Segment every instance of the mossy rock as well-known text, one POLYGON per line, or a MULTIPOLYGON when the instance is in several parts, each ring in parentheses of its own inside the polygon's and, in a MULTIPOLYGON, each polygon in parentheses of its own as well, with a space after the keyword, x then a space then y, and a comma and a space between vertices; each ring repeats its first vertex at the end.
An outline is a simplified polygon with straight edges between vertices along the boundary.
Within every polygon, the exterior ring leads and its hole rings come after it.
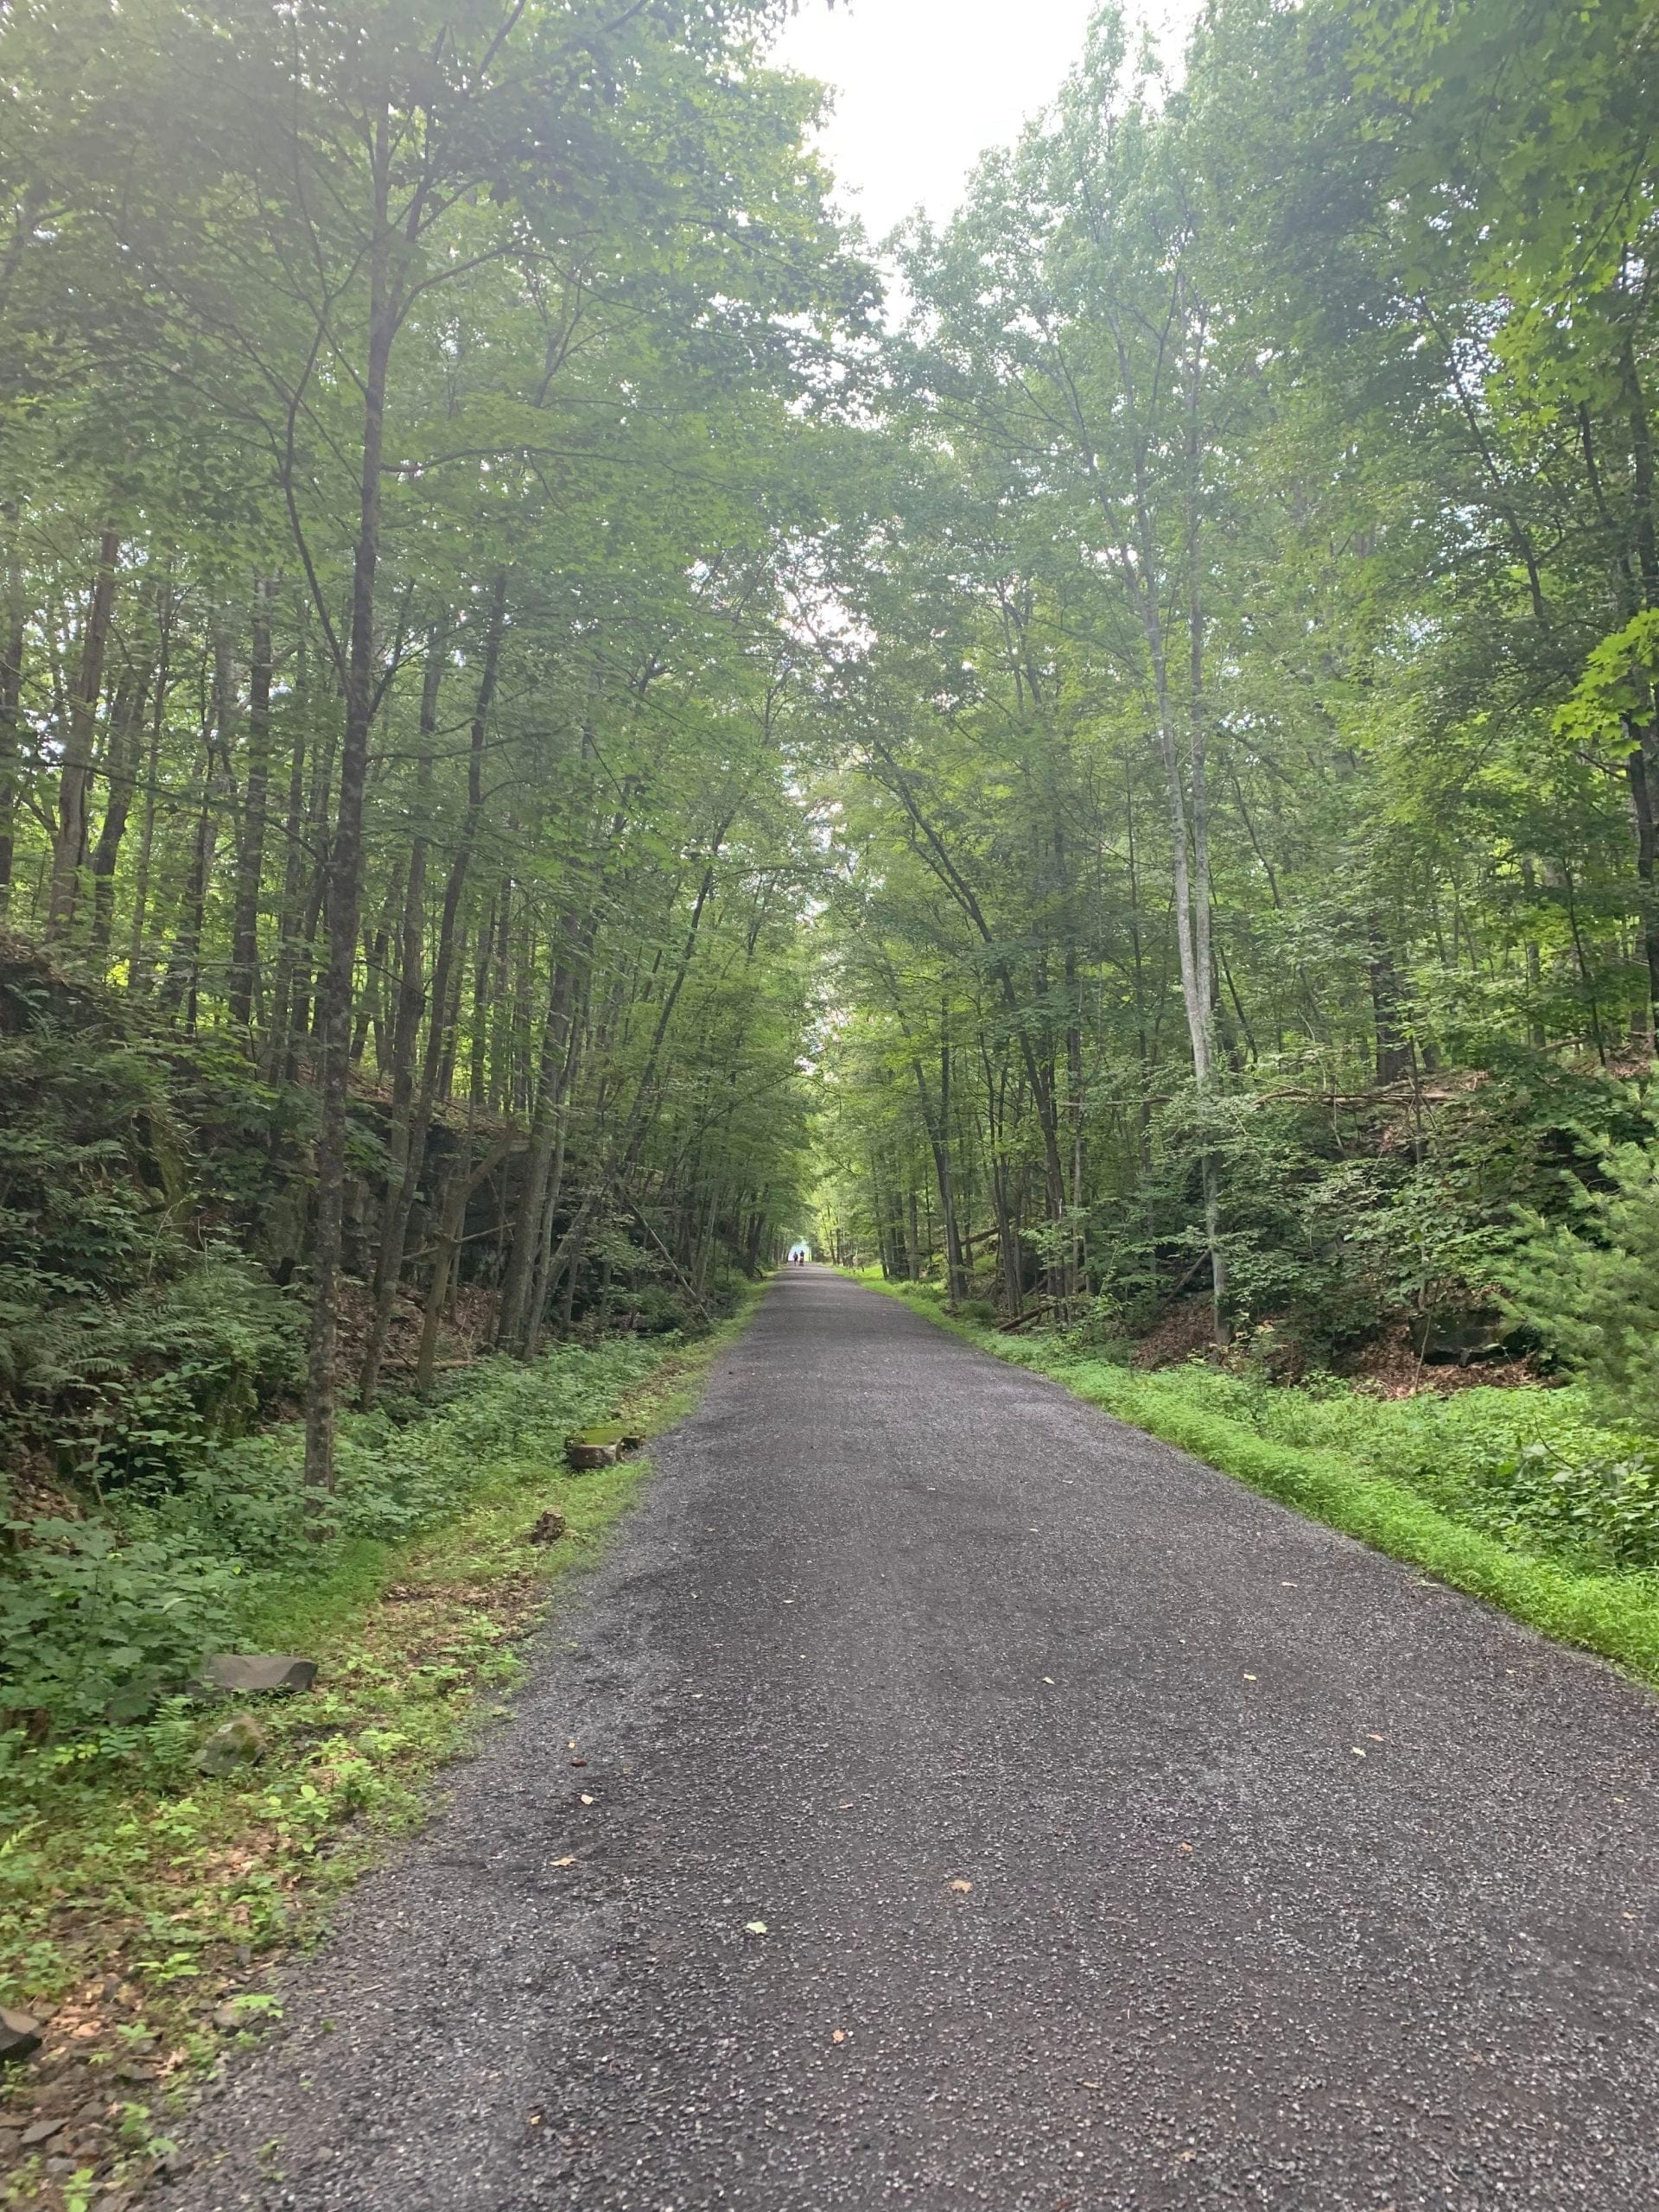
POLYGON ((620 1423, 590 1427, 569 1435, 565 1441, 565 1454, 570 1466, 579 1471, 588 1471, 616 1464, 625 1452, 638 1447, 644 1440, 642 1434, 620 1423))
POLYGON ((216 1777, 228 1776, 240 1768, 258 1763, 264 1756, 267 1738, 253 1715, 245 1713, 234 1715, 209 1735, 196 1755, 194 1764, 202 1773, 216 1777))

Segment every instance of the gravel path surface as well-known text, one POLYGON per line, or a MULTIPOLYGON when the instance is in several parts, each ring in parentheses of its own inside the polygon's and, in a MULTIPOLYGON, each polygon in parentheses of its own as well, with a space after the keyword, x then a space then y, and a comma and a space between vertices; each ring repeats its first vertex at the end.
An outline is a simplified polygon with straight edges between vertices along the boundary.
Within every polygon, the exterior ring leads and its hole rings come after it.
POLYGON ((508 2212, 976 2206, 1012 2212, 1125 2208, 1637 2208, 1659 2204, 1655 1912, 1659 1707, 1644 1692, 1249 1491, 823 1270, 781 1278, 693 1417, 658 1449, 659 1471, 606 1566, 557 1624, 515 1718, 457 1777, 452 1807, 397 1863, 359 1888, 327 1952, 289 1972, 285 2025, 207 2102, 168 2212, 508 2212))

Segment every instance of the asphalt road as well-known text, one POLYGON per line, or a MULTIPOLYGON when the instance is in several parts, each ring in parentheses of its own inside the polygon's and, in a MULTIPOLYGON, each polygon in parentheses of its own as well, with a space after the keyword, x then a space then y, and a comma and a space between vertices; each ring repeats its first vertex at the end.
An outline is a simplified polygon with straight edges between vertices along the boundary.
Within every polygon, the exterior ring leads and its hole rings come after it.
POLYGON ((285 2024, 205 2107, 168 2207, 344 2212, 645 2212, 906 2206, 1047 2212, 1115 2208, 1637 2208, 1659 2204, 1655 1702, 1642 1690, 1238 1486, 825 1271, 786 1273, 690 1420, 658 1449, 659 1471, 607 1564, 556 1626, 516 1717, 459 1776, 450 1811, 355 1897, 330 1948, 289 1973, 285 2024))

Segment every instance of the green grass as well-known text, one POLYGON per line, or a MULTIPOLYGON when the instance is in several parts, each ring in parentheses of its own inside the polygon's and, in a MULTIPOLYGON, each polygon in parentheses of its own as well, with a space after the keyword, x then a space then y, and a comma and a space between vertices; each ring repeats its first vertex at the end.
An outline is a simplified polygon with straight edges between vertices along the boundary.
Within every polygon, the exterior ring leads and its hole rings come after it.
POLYGON ((1102 1360, 1054 1337, 1012 1338, 945 1312, 940 1294, 925 1286, 891 1284, 866 1270, 855 1279, 890 1294, 993 1355, 1050 1376, 1075 1394, 1267 1496, 1487 1602, 1554 1638, 1602 1656, 1649 1684, 1659 1684, 1659 1572, 1613 1563, 1620 1544, 1651 1557, 1650 1459, 1629 1473, 1632 1440, 1598 1421, 1574 1391, 1475 1389, 1446 1399, 1427 1395, 1387 1402, 1351 1389, 1302 1390, 1236 1376, 1198 1363, 1150 1374, 1102 1360), (1635 1483, 1645 1516, 1633 1535, 1610 1524, 1635 1483))
POLYGON ((260 1764, 219 1781, 196 1771, 194 1753, 219 1714, 177 1701, 116 1747, 74 1738, 11 1769, 0 1827, 0 2001, 50 2018, 45 2063, 10 2069, 0 2088, 0 2119, 72 2101, 79 2118, 42 2152, 22 2158, 0 2185, 0 2203, 80 2212, 106 2187, 141 2183, 165 2153, 168 2116, 229 2036, 253 2033, 270 2005, 261 1986, 273 1957, 323 1926, 327 1905, 398 1833, 420 1822, 442 1764, 475 1740, 522 1671, 521 1645, 570 1570, 593 1560, 650 1469, 644 1457, 583 1475, 565 1469, 559 1447, 569 1427, 607 1415, 649 1437, 671 1426, 696 1404, 712 1359, 747 1323, 750 1306, 690 1349, 664 1344, 556 1351, 535 1366, 492 1369, 429 1419, 387 1443, 440 1481, 447 1460, 454 1509, 402 1541, 346 1535, 307 1566, 285 1564, 251 1578, 238 1623, 242 1648, 296 1650, 321 1662, 312 1693, 258 1708, 268 1745, 260 1764), (528 1532, 549 1508, 565 1516, 567 1535, 551 1548, 531 1546, 528 1532), (75 2171, 52 2177, 44 2161, 67 2150, 75 2171), (243 2007, 245 2027, 215 2018, 231 2001, 243 2007))

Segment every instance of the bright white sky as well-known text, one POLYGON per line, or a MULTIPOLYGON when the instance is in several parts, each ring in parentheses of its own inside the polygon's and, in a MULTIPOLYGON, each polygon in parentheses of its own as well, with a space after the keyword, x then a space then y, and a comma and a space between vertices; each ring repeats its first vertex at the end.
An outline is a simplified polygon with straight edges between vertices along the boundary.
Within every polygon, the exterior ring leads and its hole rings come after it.
MULTIPOLYGON (((1050 102, 1081 50, 1096 0, 801 0, 800 10, 773 48, 773 59, 835 87, 837 108, 823 137, 823 150, 838 177, 849 208, 861 215, 874 241, 922 205, 937 221, 949 215, 980 152, 1015 138, 1025 118, 1050 102)), ((1147 0, 1128 12, 1151 22, 1166 40, 1179 40, 1197 12, 1197 0, 1147 0)))

